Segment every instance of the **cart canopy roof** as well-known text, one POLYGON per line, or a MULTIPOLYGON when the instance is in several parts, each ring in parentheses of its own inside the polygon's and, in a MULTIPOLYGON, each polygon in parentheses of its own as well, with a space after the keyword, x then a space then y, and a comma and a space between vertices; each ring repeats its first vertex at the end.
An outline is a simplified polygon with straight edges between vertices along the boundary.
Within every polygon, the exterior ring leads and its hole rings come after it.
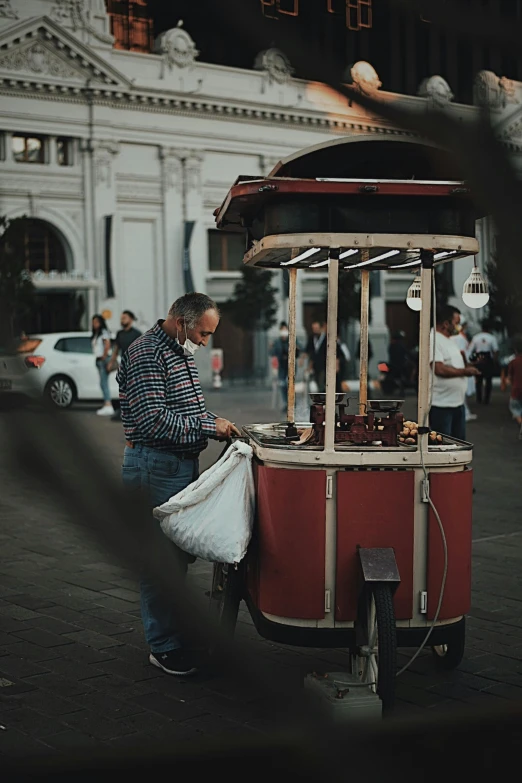
POLYGON ((362 134, 336 139, 309 147, 292 154, 278 163, 270 173, 269 177, 316 178, 339 178, 393 180, 462 181, 462 174, 455 160, 445 151, 431 144, 415 138, 399 136, 388 138, 380 138, 373 135, 362 134))

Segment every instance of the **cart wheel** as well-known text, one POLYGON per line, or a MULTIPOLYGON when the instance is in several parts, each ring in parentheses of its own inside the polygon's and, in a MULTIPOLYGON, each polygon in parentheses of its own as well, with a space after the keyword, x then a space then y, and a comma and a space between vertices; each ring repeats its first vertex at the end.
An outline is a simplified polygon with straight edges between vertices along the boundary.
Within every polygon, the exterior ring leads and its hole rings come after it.
POLYGON ((452 629, 452 633, 448 643, 431 647, 432 653, 438 668, 445 670, 451 670, 458 667, 463 659, 465 648, 465 617, 452 629))
POLYGON ((394 706, 396 673, 397 665, 396 661, 397 653, 396 624, 394 612, 392 591, 389 585, 383 584, 375 584, 367 592, 363 600, 364 612, 360 626, 365 643, 360 646, 357 664, 362 681, 367 682, 380 697, 383 707, 383 714, 389 714, 394 706))
POLYGON ((212 589, 210 595, 210 610, 214 617, 218 621, 222 634, 231 639, 234 635, 241 598, 241 593, 243 569, 241 565, 236 568, 232 565, 220 563, 215 563, 213 569, 212 589))

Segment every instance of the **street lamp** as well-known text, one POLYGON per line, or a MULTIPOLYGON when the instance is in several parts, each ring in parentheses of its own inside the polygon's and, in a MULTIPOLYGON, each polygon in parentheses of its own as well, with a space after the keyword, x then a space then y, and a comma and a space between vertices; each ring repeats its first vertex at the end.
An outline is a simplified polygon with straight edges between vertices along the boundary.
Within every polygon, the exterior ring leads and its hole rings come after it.
POLYGON ((483 307, 488 303, 490 297, 487 284, 478 268, 474 266, 473 270, 464 284, 462 297, 465 304, 469 307, 475 309, 483 307))
POLYGON ((411 310, 419 312, 422 308, 421 289, 421 280, 420 276, 416 276, 413 282, 409 288, 406 297, 406 303, 411 310))

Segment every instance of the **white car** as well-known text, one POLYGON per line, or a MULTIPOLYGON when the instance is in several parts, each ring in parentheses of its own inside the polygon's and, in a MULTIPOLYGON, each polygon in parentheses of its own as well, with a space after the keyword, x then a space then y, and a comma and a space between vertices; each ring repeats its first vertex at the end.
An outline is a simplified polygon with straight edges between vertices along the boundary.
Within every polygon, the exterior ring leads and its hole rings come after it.
MULTIPOLYGON (((17 394, 35 398, 45 396, 60 409, 69 408, 75 401, 94 400, 103 400, 91 342, 91 334, 87 332, 68 332, 34 335, 20 340, 15 351, 8 353, 0 347, 0 394, 17 394)), ((116 372, 109 374, 109 386, 112 400, 118 399, 119 390, 116 380, 116 372)))

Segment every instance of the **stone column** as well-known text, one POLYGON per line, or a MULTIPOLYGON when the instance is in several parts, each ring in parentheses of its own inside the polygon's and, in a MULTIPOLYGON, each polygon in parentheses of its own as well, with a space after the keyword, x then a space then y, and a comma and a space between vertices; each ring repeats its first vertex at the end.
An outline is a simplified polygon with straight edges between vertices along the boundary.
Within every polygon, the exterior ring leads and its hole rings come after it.
POLYGON ((163 278, 164 282, 162 308, 165 315, 172 304, 184 291, 182 266, 183 252, 183 169, 182 154, 180 150, 176 148, 163 146, 158 150, 161 162, 163 203, 162 208, 162 226, 163 278))
MULTIPOLYGON (((195 291, 205 293, 206 283, 206 273, 208 269, 208 242, 206 226, 207 215, 205 213, 203 201, 202 166, 204 158, 204 152, 197 150, 183 150, 184 200, 183 220, 195 221, 195 224, 190 245, 191 270, 195 291)), ((212 382, 212 373, 210 356, 211 340, 208 347, 199 351, 196 355, 196 359, 201 383, 205 386, 210 386, 212 382)))
POLYGON ((48 139, 48 163, 53 166, 57 165, 57 136, 50 136, 48 139))
POLYGON ((93 274, 96 279, 100 280, 101 284, 95 295, 96 308, 100 310, 108 309, 113 312, 114 326, 117 322, 118 312, 113 311, 118 308, 118 285, 116 257, 118 246, 115 241, 117 206, 116 183, 114 168, 114 158, 119 152, 119 144, 111 139, 93 141, 92 161, 93 181, 91 185, 93 202, 92 210, 93 218, 93 274), (113 215, 112 248, 111 258, 112 264, 112 277, 115 289, 116 298, 107 299, 105 268, 105 238, 104 234, 105 224, 104 218, 108 215, 113 215))
POLYGON ((207 233, 205 225, 207 216, 204 212, 202 178, 202 165, 205 155, 200 151, 187 150, 184 154, 185 216, 186 220, 195 222, 190 248, 192 278, 196 290, 204 293, 206 274, 208 267, 208 244, 207 233))

